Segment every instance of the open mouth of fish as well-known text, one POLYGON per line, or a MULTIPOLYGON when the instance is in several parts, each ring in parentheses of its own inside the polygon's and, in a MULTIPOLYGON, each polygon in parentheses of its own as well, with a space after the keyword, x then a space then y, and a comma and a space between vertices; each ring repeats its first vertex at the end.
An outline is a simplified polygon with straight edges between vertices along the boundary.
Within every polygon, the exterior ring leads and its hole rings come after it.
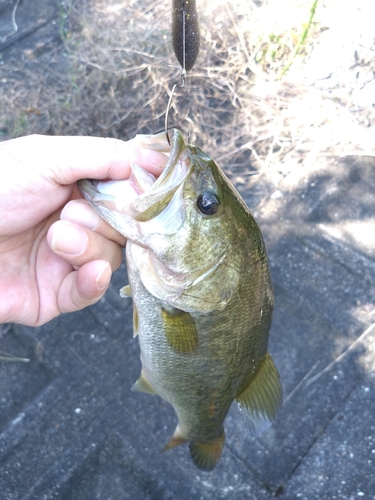
POLYGON ((171 147, 167 141, 164 132, 153 136, 138 135, 139 146, 169 154, 169 160, 158 179, 137 165, 132 165, 130 177, 125 180, 105 181, 90 179, 79 180, 78 185, 87 200, 106 221, 127 238, 140 245, 144 244, 143 237, 145 233, 157 232, 165 234, 169 232, 175 232, 178 221, 182 224, 183 216, 178 203, 171 203, 173 197, 182 196, 183 184, 189 174, 190 162, 185 150, 186 146, 182 136, 178 131, 173 131, 171 135, 171 147), (173 218, 173 229, 169 222, 173 218), (139 223, 148 222, 141 227, 139 223))

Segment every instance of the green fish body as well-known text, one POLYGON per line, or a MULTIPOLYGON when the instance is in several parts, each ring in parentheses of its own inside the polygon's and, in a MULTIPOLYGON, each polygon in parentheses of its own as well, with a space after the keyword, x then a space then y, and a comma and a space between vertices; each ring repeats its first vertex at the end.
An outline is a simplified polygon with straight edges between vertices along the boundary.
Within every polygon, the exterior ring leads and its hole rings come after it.
POLYGON ((278 374, 267 348, 273 305, 273 294, 265 245, 258 225, 240 196, 212 158, 195 146, 186 144, 179 130, 172 130, 170 148, 163 134, 152 136, 138 136, 141 146, 170 152, 169 160, 161 176, 156 180, 135 165, 130 181, 115 181, 108 183, 89 180, 80 181, 80 187, 86 198, 104 219, 128 238, 126 253, 130 287, 122 288, 122 295, 132 295, 134 312, 134 333, 138 336, 141 350, 142 372, 132 389, 160 395, 173 406, 179 419, 176 431, 164 449, 188 442, 193 462, 202 470, 212 470, 219 461, 225 439, 223 423, 233 400, 237 401, 254 433, 259 433, 275 420, 282 398, 282 392, 278 374), (118 182, 127 183, 125 201, 118 182))

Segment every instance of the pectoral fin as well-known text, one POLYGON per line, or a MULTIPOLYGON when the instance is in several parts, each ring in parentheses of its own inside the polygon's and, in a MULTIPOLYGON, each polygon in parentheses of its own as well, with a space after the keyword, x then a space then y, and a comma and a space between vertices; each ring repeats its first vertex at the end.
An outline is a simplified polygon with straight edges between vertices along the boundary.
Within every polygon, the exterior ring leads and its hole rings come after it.
POLYGON ((158 394, 148 381, 144 374, 143 370, 137 380, 131 388, 132 391, 137 392, 142 392, 150 394, 158 394))
POLYGON ((134 303, 133 304, 133 338, 134 338, 138 335, 139 325, 139 321, 137 309, 134 303))
POLYGON ((172 313, 167 312, 163 308, 162 313, 164 332, 169 345, 173 348, 175 352, 182 354, 193 354, 198 346, 198 336, 194 320, 190 314, 180 310, 176 310, 172 313))
MULTIPOLYGON (((138 312, 133 302, 133 337, 136 337, 138 334, 138 329, 139 325, 138 318, 138 312)), ((126 285, 120 289, 120 296, 124 298, 128 298, 132 297, 132 295, 130 285, 126 285)))
POLYGON ((278 372, 270 355, 267 353, 258 371, 249 384, 236 398, 240 408, 243 412, 254 434, 259 434, 269 427, 275 420, 282 401, 282 389, 278 372))
POLYGON ((123 298, 130 298, 132 295, 130 285, 125 285, 127 286, 123 286, 120 290, 120 296, 123 298))
POLYGON ((191 457, 196 466, 200 469, 206 471, 210 471, 214 469, 219 461, 221 456, 224 443, 225 439, 225 435, 223 430, 223 434, 216 439, 208 442, 191 442, 189 446, 191 457))

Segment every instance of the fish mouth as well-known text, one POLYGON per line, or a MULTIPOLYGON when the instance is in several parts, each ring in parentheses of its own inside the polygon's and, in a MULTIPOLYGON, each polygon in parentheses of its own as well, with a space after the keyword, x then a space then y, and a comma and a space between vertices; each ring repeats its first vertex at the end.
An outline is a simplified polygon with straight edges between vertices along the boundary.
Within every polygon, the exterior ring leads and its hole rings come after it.
POLYGON ((185 142, 181 133, 178 129, 173 129, 169 132, 171 145, 169 146, 164 132, 156 135, 138 135, 135 139, 140 147, 162 152, 169 153, 169 159, 161 175, 157 179, 137 165, 132 165, 132 170, 130 178, 122 181, 105 181, 90 179, 82 179, 77 183, 80 190, 86 199, 103 218, 125 236, 139 243, 139 236, 140 230, 135 231, 137 223, 147 222, 154 219, 164 211, 186 179, 190 169, 190 163, 185 142))
MULTIPOLYGON (((167 206, 178 189, 186 179, 190 165, 186 161, 187 157, 186 152, 186 144, 180 131, 176 129, 172 129, 170 136, 171 145, 170 148, 170 157, 162 173, 153 185, 151 189, 134 200, 131 205, 131 214, 137 221, 144 222, 151 220, 161 213, 167 206)), ((164 131, 161 135, 165 137, 164 131)))

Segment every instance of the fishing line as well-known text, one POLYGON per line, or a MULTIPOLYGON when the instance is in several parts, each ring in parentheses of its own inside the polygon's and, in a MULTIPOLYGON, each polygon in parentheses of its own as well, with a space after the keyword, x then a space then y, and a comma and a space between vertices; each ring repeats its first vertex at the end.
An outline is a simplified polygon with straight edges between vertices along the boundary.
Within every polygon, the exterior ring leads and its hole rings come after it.
POLYGON ((174 84, 168 103, 165 116, 165 132, 169 146, 171 144, 168 129, 168 123, 169 113, 172 101, 173 96, 176 89, 177 88, 181 89, 184 88, 186 76, 186 22, 185 24, 186 19, 186 15, 184 6, 183 5, 182 18, 183 20, 182 25, 183 33, 182 31, 183 54, 183 64, 180 79, 181 77, 180 84, 174 84))

